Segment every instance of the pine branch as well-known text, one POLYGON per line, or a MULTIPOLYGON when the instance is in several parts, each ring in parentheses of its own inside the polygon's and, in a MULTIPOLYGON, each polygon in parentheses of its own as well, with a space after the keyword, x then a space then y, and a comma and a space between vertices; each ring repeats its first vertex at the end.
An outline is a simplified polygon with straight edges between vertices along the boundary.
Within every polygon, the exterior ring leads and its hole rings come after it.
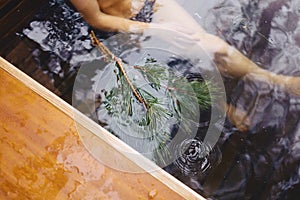
POLYGON ((179 75, 167 65, 159 62, 154 58, 147 58, 139 65, 132 66, 136 73, 137 71, 140 78, 133 81, 142 81, 143 87, 136 87, 126 74, 122 60, 114 55, 105 45, 100 42, 92 31, 90 35, 93 44, 104 57, 105 61, 114 63, 118 69, 117 78, 118 86, 105 90, 102 107, 99 108, 99 112, 105 111, 108 115, 122 121, 112 120, 108 123, 114 133, 126 141, 128 138, 120 127, 130 127, 133 134, 137 134, 148 141, 146 146, 136 146, 135 140, 127 141, 143 151, 147 148, 153 152, 153 161, 160 163, 164 163, 170 156, 168 144, 170 144, 173 128, 178 125, 182 128, 181 134, 188 136, 193 133, 191 127, 195 127, 199 124, 196 110, 201 109, 208 109, 211 105, 211 101, 218 90, 215 85, 208 81, 188 80, 186 76, 179 75), (145 109, 141 109, 139 102, 142 103, 145 109), (132 101, 135 97, 138 101, 132 101), (118 124, 119 128, 113 128, 118 124))
POLYGON ((90 37, 92 41, 92 43, 99 51, 102 55, 106 57, 106 61, 109 62, 115 62, 122 75, 123 75, 127 83, 131 89, 133 94, 139 102, 144 104, 147 108, 148 104, 146 100, 141 97, 128 77, 124 68, 123 68, 121 59, 117 57, 103 44, 99 41, 94 32, 95 31, 91 31, 90 37))

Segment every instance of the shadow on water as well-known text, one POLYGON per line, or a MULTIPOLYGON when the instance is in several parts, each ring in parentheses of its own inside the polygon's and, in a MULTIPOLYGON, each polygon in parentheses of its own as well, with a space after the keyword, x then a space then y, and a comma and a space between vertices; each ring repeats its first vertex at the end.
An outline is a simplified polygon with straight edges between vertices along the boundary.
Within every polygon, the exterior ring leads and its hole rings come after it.
MULTIPOLYGON (((165 170, 177 177, 196 191, 212 199, 297 199, 300 189, 300 99, 285 92, 282 88, 274 86, 259 77, 250 74, 238 80, 224 78, 227 94, 227 101, 241 110, 243 114, 250 122, 247 131, 241 132, 228 121, 221 127, 222 133, 215 150, 216 157, 210 157, 212 163, 220 163, 207 170, 206 160, 201 160, 196 168, 194 157, 203 146, 199 145, 199 140, 185 142, 192 144, 188 152, 174 164, 169 165, 165 170), (199 173, 198 169, 203 169, 204 173, 199 173)), ((222 1, 213 1, 208 5, 201 8, 201 17, 201 22, 207 31, 219 36, 234 46, 254 61, 264 68, 277 73, 300 76, 300 29, 299 25, 300 9, 300 3, 296 0, 239 1, 224 0, 222 1)), ((53 90, 67 101, 71 102, 72 85, 79 67, 85 62, 99 59, 99 55, 93 52, 88 34, 90 28, 70 5, 58 0, 51 0, 34 18, 22 31, 17 33, 22 40, 27 40, 31 55, 37 65, 55 86, 53 90)), ((111 35, 98 32, 99 38, 106 38, 111 35)), ((198 132, 205 131, 205 126, 198 132)), ((18 66, 23 63, 14 63, 18 66)))

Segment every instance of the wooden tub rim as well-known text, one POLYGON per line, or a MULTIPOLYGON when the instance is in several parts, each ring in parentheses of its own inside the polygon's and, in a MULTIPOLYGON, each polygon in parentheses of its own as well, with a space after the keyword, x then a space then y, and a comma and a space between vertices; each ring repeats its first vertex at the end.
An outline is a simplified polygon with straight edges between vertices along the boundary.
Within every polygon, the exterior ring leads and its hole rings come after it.
POLYGON ((46 100, 58 109, 74 120, 76 119, 76 122, 97 136, 101 138, 105 138, 104 142, 106 142, 115 150, 134 163, 139 167, 147 171, 151 166, 151 169, 157 169, 148 173, 155 178, 161 182, 173 191, 181 196, 185 199, 190 200, 205 200, 205 198, 162 169, 154 163, 139 153, 105 129, 89 118, 66 102, 49 90, 33 79, 13 65, 6 60, 0 56, 0 68, 2 69, 18 80, 34 92, 41 97, 46 100), (120 149, 126 150, 126 152, 132 152, 129 154, 134 156, 128 156, 128 154, 124 154, 120 149))

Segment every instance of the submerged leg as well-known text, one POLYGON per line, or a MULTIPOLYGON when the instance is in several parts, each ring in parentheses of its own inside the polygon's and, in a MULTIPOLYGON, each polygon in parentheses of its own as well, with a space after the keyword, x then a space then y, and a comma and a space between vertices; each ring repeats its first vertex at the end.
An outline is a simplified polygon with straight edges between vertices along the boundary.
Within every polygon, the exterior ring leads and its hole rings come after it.
POLYGON ((287 89, 287 91, 300 96, 300 77, 295 77, 282 75, 278 75, 269 71, 262 69, 236 49, 224 41, 220 38, 216 36, 206 33, 203 29, 193 18, 190 14, 186 11, 174 0, 156 0, 157 4, 157 9, 154 14, 153 18, 153 22, 164 25, 172 24, 174 30, 177 30, 187 34, 192 34, 192 38, 213 58, 218 68, 223 75, 227 75, 235 77, 240 77, 245 75, 249 73, 255 73, 265 77, 268 80, 275 84, 281 85, 287 89))
POLYGON ((156 0, 156 4, 152 22, 157 24, 168 25, 172 25, 175 32, 176 31, 180 31, 183 33, 205 33, 205 32, 202 28, 185 9, 174 0, 156 0))

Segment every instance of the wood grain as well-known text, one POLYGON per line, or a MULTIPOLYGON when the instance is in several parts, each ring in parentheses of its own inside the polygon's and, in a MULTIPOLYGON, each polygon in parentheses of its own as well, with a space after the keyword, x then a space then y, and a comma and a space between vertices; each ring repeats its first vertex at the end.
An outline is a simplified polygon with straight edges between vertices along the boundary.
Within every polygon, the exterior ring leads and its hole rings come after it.
POLYGON ((96 135, 101 144, 99 148, 111 158, 117 156, 122 163, 137 168, 146 168, 150 163, 147 159, 140 155, 130 158, 118 151, 117 147, 128 148, 127 151, 133 151, 132 149, 96 124, 78 112, 62 100, 0 57, 0 199, 173 199, 205 199, 159 168, 155 172, 145 173, 128 173, 115 170, 104 165, 91 156, 82 143, 78 135, 77 130, 96 135), (78 115, 76 123, 72 117, 74 113, 78 115))

